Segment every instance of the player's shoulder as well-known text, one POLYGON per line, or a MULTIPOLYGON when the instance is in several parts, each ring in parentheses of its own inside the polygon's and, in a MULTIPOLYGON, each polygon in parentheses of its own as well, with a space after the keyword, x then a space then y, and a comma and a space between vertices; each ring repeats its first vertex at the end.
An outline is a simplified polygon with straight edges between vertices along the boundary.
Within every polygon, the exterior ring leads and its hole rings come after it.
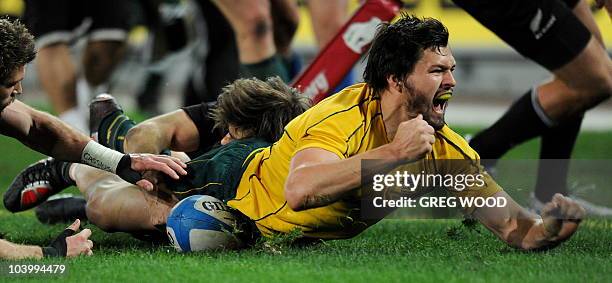
POLYGON ((445 146, 445 155, 449 155, 446 157, 453 159, 462 157, 472 159, 479 159, 479 155, 475 150, 471 148, 469 144, 461 135, 457 133, 453 130, 447 125, 446 125, 435 133, 444 140, 440 142, 440 146, 445 146))
POLYGON ((319 111, 326 112, 330 110, 342 110, 357 106, 369 99, 372 94, 371 89, 364 83, 359 83, 354 85, 349 86, 334 94, 321 101, 317 104, 311 108, 319 111))
POLYGON ((332 123, 340 122, 348 124, 353 123, 362 123, 364 114, 362 105, 371 98, 371 92, 365 84, 361 83, 361 84, 352 85, 329 97, 319 102, 304 113, 302 118, 309 124, 332 123))

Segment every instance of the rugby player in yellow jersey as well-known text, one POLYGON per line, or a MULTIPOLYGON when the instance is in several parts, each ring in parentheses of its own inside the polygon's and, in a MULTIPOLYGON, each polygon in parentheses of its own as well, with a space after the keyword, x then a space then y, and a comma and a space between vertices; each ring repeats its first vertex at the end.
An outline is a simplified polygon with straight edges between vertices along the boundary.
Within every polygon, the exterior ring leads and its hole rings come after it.
MULTIPOLYGON (((444 113, 455 83, 452 73, 455 67, 455 61, 447 45, 448 33, 445 27, 435 19, 420 19, 404 14, 396 23, 381 26, 372 45, 364 75, 365 83, 350 87, 312 107, 287 125, 278 141, 243 155, 237 170, 235 166, 223 172, 225 176, 240 175, 235 185, 226 178, 211 178, 208 174, 218 167, 198 167, 201 163, 190 163, 190 172, 199 182, 187 184, 166 182, 167 187, 180 197, 188 193, 211 194, 224 201, 252 223, 263 236, 300 230, 304 237, 328 239, 348 238, 356 235, 381 219, 363 219, 359 212, 362 174, 361 160, 378 160, 370 170, 383 173, 407 166, 425 166, 427 160, 464 159, 478 164, 479 157, 460 136, 455 133, 445 124, 444 113)), ((516 248, 530 250, 554 247, 570 237, 577 229, 585 211, 570 199, 557 195, 548 203, 540 216, 531 214, 512 200, 486 173, 478 171, 484 175, 485 186, 450 192, 461 196, 501 197, 507 200, 507 206, 491 207, 467 207, 466 211, 483 224, 503 241, 516 248)), ((137 140, 128 134, 126 145, 160 149, 177 142, 178 135, 172 138, 137 140)), ((180 139, 199 141, 204 133, 177 116, 169 133, 188 126, 192 128, 189 135, 182 134, 180 139)), ((254 136, 253 132, 237 131, 239 125, 229 123, 232 136, 224 140, 237 139, 220 148, 238 144, 253 145, 245 137, 254 136)), ((79 186, 96 185, 78 165, 71 175, 79 186)), ((151 229, 156 223, 141 224, 130 223, 126 216, 109 225, 115 229, 135 226, 151 229)), ((150 206, 158 220, 169 212, 172 203, 150 206)), ((454 168, 441 166, 438 173, 462 173, 463 168, 454 168)))
MULTIPOLYGON (((365 84, 353 86, 323 101, 289 123, 282 138, 272 146, 256 154, 243 174, 235 198, 227 203, 254 221, 264 235, 300 229, 304 235, 319 238, 345 238, 354 236, 375 222, 360 218, 361 160, 376 159, 380 168, 369 168, 378 172, 387 172, 408 160, 423 159, 469 159, 478 160, 478 156, 462 138, 445 125, 444 116, 446 101, 440 98, 453 91, 455 83, 452 73, 455 67, 455 61, 447 45, 448 31, 438 20, 405 16, 396 23, 381 27, 372 45, 364 74, 365 84)), ((509 205, 502 207, 467 209, 471 214, 504 241, 517 248, 530 249, 548 247, 566 239, 574 233, 584 213, 581 207, 558 194, 540 217, 529 213, 517 204, 489 177, 483 188, 469 188, 461 192, 450 192, 461 195, 506 197, 509 205)), ((452 167, 444 170, 460 173, 452 167)))

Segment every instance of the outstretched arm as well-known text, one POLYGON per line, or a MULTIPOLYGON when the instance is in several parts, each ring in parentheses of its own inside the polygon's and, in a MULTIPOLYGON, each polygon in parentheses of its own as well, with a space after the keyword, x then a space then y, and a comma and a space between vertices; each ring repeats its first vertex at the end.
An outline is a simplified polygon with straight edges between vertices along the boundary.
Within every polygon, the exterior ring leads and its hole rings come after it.
POLYGON ((81 158, 81 154, 86 145, 91 140, 87 136, 77 131, 50 114, 36 110, 26 105, 20 101, 16 100, 2 111, 1 116, 1 122, 0 130, 2 134, 10 136, 17 139, 27 146, 46 155, 62 160, 73 162, 80 162, 81 158))
POLYGON ((506 207, 487 207, 477 208, 473 214, 480 222, 502 240, 512 247, 525 250, 540 250, 552 248, 558 245, 572 236, 577 230, 579 224, 585 215, 584 209, 570 199, 558 194, 554 196, 551 202, 547 203, 542 212, 541 217, 529 212, 516 203, 507 193, 502 191, 495 194, 493 197, 504 197, 507 201, 506 207))
POLYGON ((4 109, 0 115, 0 133, 13 137, 35 150, 58 159, 73 162, 84 163, 117 174, 124 179, 144 187, 153 187, 150 182, 141 178, 139 173, 148 170, 160 171, 178 180, 180 174, 185 175, 186 171, 182 168, 187 166, 178 159, 166 156, 144 155, 124 155, 118 152, 104 147, 94 142, 88 137, 72 128, 57 118, 44 112, 36 110, 19 101, 15 101, 4 109))
POLYGON ((53 241, 50 246, 42 248, 38 246, 21 245, 13 243, 0 239, 0 259, 6 259, 13 260, 31 258, 35 258, 39 259, 46 256, 69 257, 73 257, 81 255, 92 255, 92 251, 93 245, 92 241, 88 239, 91 234, 91 230, 85 229, 76 235, 72 235, 79 229, 80 221, 77 219, 74 223, 67 228, 60 236, 53 241))
POLYGON ((21 245, 12 243, 2 239, 0 239, 0 258, 5 259, 14 260, 28 258, 43 258, 42 248, 38 246, 21 245))

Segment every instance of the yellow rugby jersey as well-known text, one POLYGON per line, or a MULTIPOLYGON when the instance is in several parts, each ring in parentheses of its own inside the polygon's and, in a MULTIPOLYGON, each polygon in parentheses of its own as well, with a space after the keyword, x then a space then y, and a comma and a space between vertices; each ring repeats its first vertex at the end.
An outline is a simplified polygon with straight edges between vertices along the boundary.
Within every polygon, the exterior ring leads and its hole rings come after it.
MULTIPOLYGON (((291 158, 299 151, 311 147, 321 148, 334 153, 343 159, 368 151, 390 142, 387 137, 382 115, 379 98, 364 84, 356 84, 322 101, 293 120, 286 126, 283 136, 275 143, 269 147, 253 152, 249 162, 237 188, 236 198, 229 201, 228 205, 237 209, 254 221, 261 232, 266 236, 279 232, 287 233, 297 228, 302 231, 305 236, 329 239, 353 237, 376 221, 360 221, 360 210, 361 202, 356 189, 354 194, 327 206, 295 212, 288 206, 284 196, 284 184, 289 173, 291 158)), ((479 159, 478 155, 467 144, 464 139, 445 126, 442 130, 437 132, 433 152, 427 157, 441 159, 479 159)), ((498 186, 490 186, 486 191, 480 190, 477 195, 491 195, 500 190, 498 186)))

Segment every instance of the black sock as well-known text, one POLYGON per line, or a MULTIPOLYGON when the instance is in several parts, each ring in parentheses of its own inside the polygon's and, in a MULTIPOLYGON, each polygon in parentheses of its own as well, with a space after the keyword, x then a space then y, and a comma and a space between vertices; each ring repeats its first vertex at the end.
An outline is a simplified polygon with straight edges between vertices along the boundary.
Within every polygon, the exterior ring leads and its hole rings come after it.
POLYGON ((240 69, 240 76, 245 78, 249 78, 253 77, 257 78, 261 80, 265 80, 269 77, 275 76, 279 76, 283 81, 287 82, 289 79, 288 72, 284 65, 282 60, 279 55, 273 55, 272 57, 268 58, 256 63, 250 64, 241 64, 240 69))
POLYGON ((64 182, 69 185, 74 186, 76 185, 76 182, 70 177, 69 172, 70 166, 74 163, 68 162, 59 162, 59 167, 60 165, 59 171, 64 182))
POLYGON ((542 137, 540 152, 540 158, 538 170, 538 177, 534 193, 537 199, 543 202, 549 202, 555 193, 567 194, 567 176, 570 160, 574 145, 578 135, 583 118, 583 116, 579 116, 572 120, 569 120, 545 131, 542 137))
POLYGON ((118 151, 124 153, 123 148, 124 140, 126 135, 128 131, 137 124, 122 112, 124 111, 119 110, 114 112, 110 114, 102 120, 98 129, 98 142, 103 145, 107 147, 118 151))
MULTIPOLYGON (((530 90, 515 102, 507 112, 497 121, 492 126, 477 134, 470 142, 470 146, 476 150, 482 159, 498 159, 513 147, 531 138, 541 135, 548 127, 537 114, 532 99, 532 91, 530 90)), ((539 108, 541 106, 535 105, 539 108)))

